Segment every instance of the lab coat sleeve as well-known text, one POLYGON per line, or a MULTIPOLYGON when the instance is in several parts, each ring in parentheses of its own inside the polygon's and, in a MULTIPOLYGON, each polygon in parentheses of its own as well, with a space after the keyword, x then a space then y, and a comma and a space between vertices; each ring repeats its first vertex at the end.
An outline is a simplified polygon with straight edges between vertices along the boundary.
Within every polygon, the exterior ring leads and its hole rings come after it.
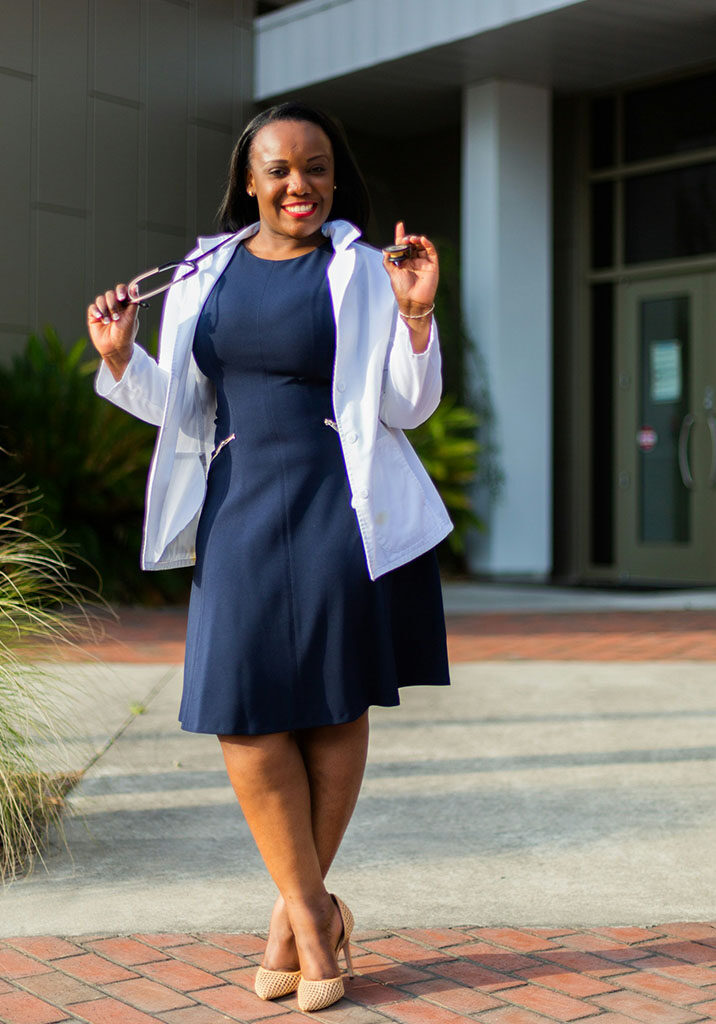
POLYGON ((384 370, 379 419, 387 426, 402 429, 411 429, 423 422, 434 412, 439 403, 442 389, 441 360, 437 326, 433 318, 428 346, 424 352, 415 353, 411 347, 409 331, 402 318, 397 317, 394 331, 388 349, 384 370))
POLYGON ((135 343, 132 355, 121 379, 116 381, 107 366, 102 362, 95 378, 95 389, 97 394, 138 418, 157 426, 161 425, 167 392, 169 376, 168 371, 160 367, 157 363, 142 347, 135 343))

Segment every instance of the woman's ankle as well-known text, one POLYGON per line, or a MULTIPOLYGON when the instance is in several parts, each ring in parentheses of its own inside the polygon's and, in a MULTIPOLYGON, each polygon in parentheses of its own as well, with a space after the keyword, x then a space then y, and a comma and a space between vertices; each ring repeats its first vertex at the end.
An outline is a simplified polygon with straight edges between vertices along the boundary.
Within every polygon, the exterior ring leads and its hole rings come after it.
POLYGON ((299 970, 299 963, 295 940, 286 908, 283 898, 279 896, 274 905, 272 912, 267 943, 263 959, 263 966, 269 970, 294 971, 299 970))
POLYGON ((337 959, 337 948, 341 938, 342 926, 340 913, 335 903, 329 894, 325 893, 321 898, 288 902, 288 907, 301 969, 304 977, 308 980, 319 980, 337 976, 340 972, 337 959))

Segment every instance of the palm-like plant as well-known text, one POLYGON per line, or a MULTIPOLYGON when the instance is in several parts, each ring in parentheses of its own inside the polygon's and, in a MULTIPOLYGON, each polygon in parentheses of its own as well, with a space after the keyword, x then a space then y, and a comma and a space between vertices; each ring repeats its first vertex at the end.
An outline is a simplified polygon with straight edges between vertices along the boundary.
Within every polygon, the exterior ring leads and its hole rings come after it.
POLYGON ((472 509, 471 486, 477 473, 478 457, 481 446, 475 438, 475 431, 479 420, 477 415, 469 409, 458 404, 455 398, 446 396, 431 417, 417 428, 408 432, 410 441, 437 488, 452 518, 455 528, 448 536, 446 543, 454 555, 460 556, 464 553, 466 536, 469 529, 474 528, 480 529, 482 524, 472 509))
POLYGON ((186 592, 187 582, 182 573, 141 574, 138 567, 146 477, 156 430, 96 396, 91 379, 99 363, 83 338, 67 349, 50 327, 41 336, 31 336, 25 348, 5 367, 0 367, 0 445, 8 457, 0 460, 0 485, 10 486, 20 476, 25 487, 38 492, 42 499, 28 513, 27 527, 34 533, 47 537, 61 533, 66 554, 78 553, 73 577, 86 585, 97 586, 97 578, 86 566, 92 564, 101 578, 104 596, 116 601, 159 600, 186 592))

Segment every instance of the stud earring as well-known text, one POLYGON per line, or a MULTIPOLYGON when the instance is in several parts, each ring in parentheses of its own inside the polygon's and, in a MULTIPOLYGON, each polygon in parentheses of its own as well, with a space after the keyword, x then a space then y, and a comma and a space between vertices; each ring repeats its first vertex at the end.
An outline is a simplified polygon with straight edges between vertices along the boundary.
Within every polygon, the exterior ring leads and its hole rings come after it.
POLYGON ((254 196, 254 192, 251 190, 247 189, 247 192, 248 196, 253 198, 254 196))

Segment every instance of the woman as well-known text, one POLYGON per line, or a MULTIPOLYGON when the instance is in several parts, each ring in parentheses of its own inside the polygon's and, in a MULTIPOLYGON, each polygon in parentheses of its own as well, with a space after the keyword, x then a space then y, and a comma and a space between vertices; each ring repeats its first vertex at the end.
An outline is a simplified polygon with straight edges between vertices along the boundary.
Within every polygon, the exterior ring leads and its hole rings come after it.
POLYGON ((151 570, 195 563, 189 614, 184 686, 180 716, 183 729, 218 734, 231 782, 264 860, 279 890, 255 991, 265 999, 297 991, 300 1009, 317 1011, 344 994, 337 954, 348 954, 353 918, 344 903, 327 892, 323 881, 353 812, 363 776, 368 740, 368 706, 399 704, 399 685, 449 683, 440 587, 434 548, 452 527, 436 491, 402 432, 427 418, 440 400, 440 358, 432 311, 438 277, 438 258, 430 241, 396 226, 395 243, 410 242, 417 254, 395 265, 358 239, 369 215, 366 189, 341 133, 326 114, 293 102, 272 108, 253 119, 235 146, 220 217, 226 236, 198 241, 198 272, 169 289, 163 315, 158 363, 134 343, 136 311, 123 284, 99 296, 87 311, 90 335, 103 360, 96 383, 98 393, 160 428, 148 485, 142 566, 151 570))

